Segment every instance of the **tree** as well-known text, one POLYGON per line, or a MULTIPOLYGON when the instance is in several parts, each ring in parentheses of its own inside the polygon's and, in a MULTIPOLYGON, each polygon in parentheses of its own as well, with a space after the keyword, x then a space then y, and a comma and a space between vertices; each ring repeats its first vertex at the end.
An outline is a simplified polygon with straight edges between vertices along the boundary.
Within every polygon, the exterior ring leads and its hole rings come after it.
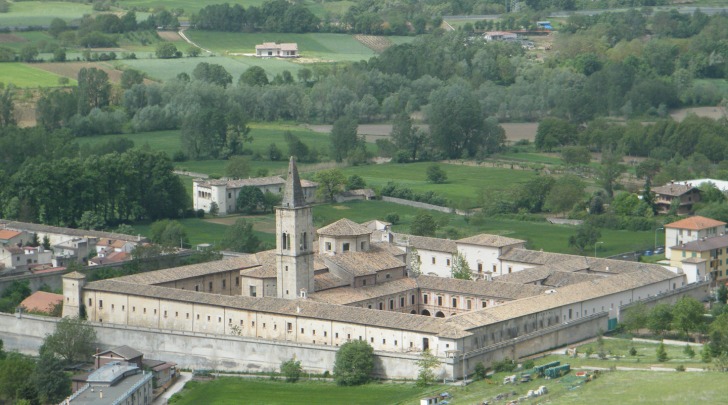
POLYGON ((471 280, 471 270, 467 261, 461 252, 457 252, 453 258, 453 261, 451 269, 451 273, 452 277, 456 279, 471 280))
POLYGON ((277 161, 281 160, 282 156, 282 152, 275 143, 271 143, 269 146, 268 151, 268 156, 271 161, 277 161))
POLYGON ((447 180, 447 176, 446 172, 442 169, 440 165, 434 164, 429 166, 428 166, 426 174, 427 174, 427 180, 432 183, 439 184, 445 183, 447 180))
POLYGON ((252 224, 243 218, 238 218, 235 223, 226 230, 225 235, 221 243, 222 249, 245 253, 252 253, 260 251, 262 249, 261 242, 254 233, 252 224))
POLYGON ((127 69, 122 72, 120 82, 122 89, 130 89, 133 85, 138 84, 143 84, 144 78, 144 74, 136 69, 127 69))
POLYGON ((19 56, 20 60, 27 63, 35 61, 35 59, 39 54, 38 50, 35 46, 29 45, 25 45, 20 49, 19 56))
POLYGON ((437 229, 437 224, 432 216, 424 211, 420 211, 414 218, 410 227, 410 233, 414 235, 423 236, 427 236, 434 237, 437 229))
POLYGON ((250 174, 251 168, 250 162, 248 158, 240 156, 236 156, 231 158, 226 166, 226 176, 235 179, 241 179, 246 178, 250 174))
POLYGON ((297 382, 300 378, 302 374, 303 370, 302 371, 301 361, 296 361, 295 359, 291 359, 283 362, 280 367, 280 372, 286 377, 286 382, 293 383, 297 382))
POLYGON ((55 38, 57 38, 63 32, 67 30, 67 24, 65 20, 56 17, 52 19, 49 25, 48 33, 55 38))
POLYGON ((205 62, 200 62, 195 68, 192 73, 193 77, 198 80, 214 84, 225 88, 232 83, 232 76, 222 65, 216 64, 212 64, 205 62))
POLYGON ((474 156, 479 149, 483 146, 485 125, 478 99, 472 89, 460 82, 441 88, 432 92, 430 96, 430 108, 427 116, 432 142, 446 156, 450 158, 460 158, 464 156, 474 156))
POLYGON ((667 304, 656 304, 651 310, 648 319, 647 326, 654 334, 661 334, 671 329, 673 317, 672 312, 672 307, 667 304))
POLYGON ((541 120, 538 127, 534 142, 537 149, 542 151, 551 152, 555 147, 570 145, 574 144, 577 138, 577 134, 576 127, 567 121, 559 118, 548 117, 541 120))
POLYGON ((258 66, 251 66, 242 73, 238 81, 238 85, 247 85, 252 87, 259 86, 264 86, 269 84, 269 80, 265 71, 262 67, 258 66))
POLYGON ((322 170, 315 175, 315 179, 319 184, 317 191, 318 196, 328 201, 333 201, 334 195, 341 191, 342 187, 346 184, 346 179, 343 173, 338 169, 329 169, 327 170, 322 170))
POLYGON ((689 357, 691 359, 693 359, 694 358, 696 354, 694 350, 690 344, 686 345, 683 351, 683 353, 689 357))
POLYGON ((409 263, 411 272, 414 277, 421 275, 421 264, 422 264, 420 256, 416 248, 412 247, 410 249, 410 259, 409 263))
POLYGON ((200 55, 201 51, 202 50, 198 47, 193 45, 190 45, 187 49, 187 55, 190 57, 197 57, 200 55))
POLYGON ((569 166, 575 166, 588 165, 591 160, 591 155, 588 148, 583 146, 566 146, 561 149, 561 157, 565 164, 569 166))
POLYGON ((111 86, 108 75, 105 71, 95 68, 81 68, 77 76, 78 85, 77 89, 78 97, 78 113, 81 115, 87 115, 93 108, 102 108, 108 106, 110 100, 111 90, 111 86))
POLYGON ((336 353, 334 367, 334 379, 338 385, 347 386, 359 385, 367 383, 371 379, 371 374, 374 368, 374 359, 373 348, 366 342, 362 340, 353 340, 343 344, 336 353))
POLYGON ((345 116, 336 120, 333 125, 330 136, 332 156, 337 162, 341 162, 348 157, 350 152, 356 148, 358 143, 360 142, 357 136, 357 129, 358 125, 356 120, 350 116, 345 116))
POLYGON ((164 59, 177 58, 181 57, 181 54, 173 43, 167 42, 162 42, 156 47, 155 54, 157 58, 164 59))
POLYGON ((362 189, 366 188, 366 183, 362 177, 358 175, 352 175, 347 179, 346 184, 346 190, 351 190, 362 189))
POLYGON ((686 296, 679 299, 677 303, 673 307, 672 311, 673 317, 673 327, 682 331, 689 336, 690 332, 697 332, 703 329, 704 325, 704 307, 700 302, 691 297, 686 296))
POLYGON ((8 352, 4 360, 0 362, 0 395, 6 399, 27 399, 27 395, 21 392, 20 387, 24 387, 28 385, 32 387, 32 383, 28 384, 31 381, 35 368, 35 362, 29 357, 16 352, 8 352))
POLYGON ((646 306, 643 302, 639 302, 634 305, 625 313, 624 318, 623 325, 625 330, 629 332, 635 331, 639 329, 644 327, 647 323, 649 312, 646 306))
POLYGON ((715 320, 709 325, 708 331, 710 342, 704 347, 709 349, 710 353, 714 355, 718 355, 723 352, 728 352, 728 313, 723 313, 715 318, 715 320))
POLYGON ((410 161, 415 161, 422 146, 425 143, 426 135, 422 130, 413 126, 411 117, 404 112, 395 117, 392 130, 391 137, 394 143, 398 149, 405 151, 410 161))
POLYGON ((418 387, 422 387, 430 385, 435 379, 435 377, 433 369, 439 366, 440 362, 438 358, 435 355, 434 356, 428 348, 421 353, 420 358, 416 363, 419 370, 416 384, 418 387))
POLYGON ((264 194, 263 203, 263 209, 264 213, 267 212, 274 213, 274 208, 280 204, 282 200, 282 195, 273 193, 267 190, 264 194))
POLYGON ((727 303, 728 297, 728 288, 725 284, 721 284, 717 291, 717 298, 718 302, 725 304, 727 303))
POLYGON ((569 210, 584 199, 584 195, 585 185, 580 178, 574 175, 565 175, 555 181, 545 200, 545 204, 546 208, 555 213, 564 212, 569 210))
POLYGON ((186 231, 182 224, 177 221, 175 221, 164 219, 152 223, 150 229, 152 243, 153 242, 163 246, 168 247, 184 246, 185 244, 189 245, 189 239, 186 231))
POLYGON ((14 126, 16 123, 14 116, 14 103, 15 87, 12 85, 5 86, 0 83, 0 128, 2 128, 10 126, 14 126))
POLYGON ((668 356, 663 342, 661 342, 658 346, 656 350, 656 354, 658 362, 664 362, 668 360, 668 356))
POLYGON ((597 178, 598 182, 605 190, 609 198, 614 197, 614 186, 620 175, 627 169, 621 164, 622 156, 615 152, 610 150, 602 151, 601 167, 598 169, 597 178))
POLYGON ((575 235, 570 236, 568 242, 569 246, 577 248, 580 253, 583 253, 586 248, 594 246, 597 241, 601 237, 601 233, 597 227, 586 221, 585 223, 577 227, 577 231, 575 235))
POLYGON ((52 354, 48 353, 44 353, 40 358, 36 366, 32 379, 37 390, 39 398, 42 403, 59 403, 71 394, 71 380, 68 374, 64 371, 63 362, 52 354))
POLYGON ((238 210, 247 215, 255 213, 265 205, 265 197, 262 191, 257 186, 243 186, 239 192, 236 204, 238 210))
POLYGON ((72 363, 89 361, 95 350, 96 338, 96 333, 92 326, 78 318, 64 317, 56 324, 56 328, 53 334, 47 335, 40 350, 41 355, 48 354, 57 355, 67 363, 72 363))

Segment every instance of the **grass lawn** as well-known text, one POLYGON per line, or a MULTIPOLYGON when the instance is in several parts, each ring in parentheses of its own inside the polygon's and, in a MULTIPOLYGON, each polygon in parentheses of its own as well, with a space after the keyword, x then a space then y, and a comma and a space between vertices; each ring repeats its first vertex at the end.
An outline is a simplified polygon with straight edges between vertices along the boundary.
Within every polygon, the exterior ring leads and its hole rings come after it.
MULTIPOLYGON (((182 8, 185 12, 182 18, 187 18, 192 14, 196 13, 201 9, 210 4, 219 4, 190 0, 127 0, 119 4, 128 9, 135 7, 139 9, 143 8, 152 9, 165 9, 170 10, 178 8, 182 8)), ((225 1, 232 5, 239 4, 245 7, 252 6, 260 7, 263 4, 264 0, 231 0, 233 1, 225 1)))
POLYGON ((456 207, 475 208, 478 195, 487 190, 494 192, 505 190, 511 188, 516 184, 523 183, 536 176, 536 172, 523 170, 513 170, 502 168, 481 167, 451 164, 440 164, 441 168, 446 172, 448 178, 446 184, 435 184, 427 182, 426 171, 431 162, 400 164, 386 164, 351 167, 344 169, 344 173, 348 176, 356 174, 362 177, 369 186, 380 187, 391 181, 405 185, 418 192, 433 191, 451 200, 456 207))
MULTIPOLYGON (((36 68, 31 65, 20 63, 0 63, 0 81, 7 84, 11 83, 18 87, 25 88, 30 88, 53 87, 60 86, 58 80, 61 76, 36 68)), ((71 81, 75 83, 75 79, 71 81)))
POLYGON ((92 14, 93 12, 91 4, 86 4, 70 2, 22 1, 18 2, 12 2, 10 6, 10 12, 6 13, 0 13, 0 27, 25 26, 48 26, 53 18, 60 18, 68 21, 81 18, 85 14, 92 14))
POLYGON ((237 378, 233 377, 219 379, 202 383, 193 382, 187 384, 180 396, 180 400, 173 403, 180 405, 210 403, 219 405, 230 404, 240 404, 243 397, 246 404, 358 404, 387 404, 414 403, 422 396, 433 391, 433 387, 427 388, 418 388, 411 384, 371 384, 355 387, 341 387, 329 382, 317 382, 309 381, 292 384, 279 381, 237 378))
MULTIPOLYGON (((190 243, 193 247, 198 244, 207 243, 217 244, 223 239, 228 226, 222 224, 210 222, 202 219, 194 218, 187 218, 178 220, 183 226, 187 232, 190 243)), ((135 231, 143 236, 150 237, 150 223, 138 223, 132 225, 135 231)), ((255 233, 261 241, 273 247, 275 242, 274 233, 266 233, 255 231, 255 233)), ((184 246, 189 248, 191 246, 184 246)))
MULTIPOLYGON (((351 35, 344 34, 316 33, 297 34, 291 33, 228 33, 205 31, 195 31, 189 30, 185 33, 191 40, 203 47, 219 53, 223 52, 242 53, 255 53, 255 45, 265 42, 297 42, 300 54, 305 58, 317 58, 332 61, 353 61, 366 60, 375 55, 373 51, 359 42, 351 35)), ((251 59, 250 63, 257 64, 274 59, 244 58, 251 59)))

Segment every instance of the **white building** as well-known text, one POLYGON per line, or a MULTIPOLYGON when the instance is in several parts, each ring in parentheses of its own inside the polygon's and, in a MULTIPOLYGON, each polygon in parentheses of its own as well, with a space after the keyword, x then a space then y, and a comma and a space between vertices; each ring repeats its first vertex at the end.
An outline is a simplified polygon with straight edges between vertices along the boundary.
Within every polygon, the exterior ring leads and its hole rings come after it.
POLYGON ((665 255, 668 260, 672 255, 672 247, 707 238, 711 238, 725 234, 725 229, 726 223, 709 218, 698 216, 693 216, 665 225, 665 255))
MULTIPOLYGON (((199 179, 193 181, 193 205, 195 210, 203 210, 209 213, 212 202, 217 203, 219 215, 226 215, 237 211, 237 201, 241 188, 247 186, 253 186, 258 188, 264 193, 268 192, 278 195, 282 194, 285 181, 281 176, 271 176, 269 177, 264 177, 234 180, 225 179, 215 180, 207 180, 199 179)), ((315 199, 315 193, 318 183, 305 180, 301 180, 302 190, 306 203, 312 203, 315 199)))
POLYGON ((526 241, 497 235, 483 234, 479 234, 456 241, 457 248, 458 252, 464 256, 475 278, 486 278, 489 276, 498 276, 503 274, 502 268, 499 258, 512 249, 517 248, 525 248, 526 241))
POLYGON ((271 57, 294 58, 299 57, 297 43, 282 43, 266 42, 255 47, 257 57, 271 57))

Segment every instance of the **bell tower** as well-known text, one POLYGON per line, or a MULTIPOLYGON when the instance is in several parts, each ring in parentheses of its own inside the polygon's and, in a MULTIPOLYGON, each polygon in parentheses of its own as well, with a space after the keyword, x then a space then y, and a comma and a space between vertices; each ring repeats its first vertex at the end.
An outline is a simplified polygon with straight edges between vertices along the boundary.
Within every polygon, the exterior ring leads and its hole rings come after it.
POLYGON ((314 291, 313 235, 314 231, 311 207, 306 203, 295 160, 291 156, 281 206, 276 208, 276 242, 277 286, 277 298, 296 299, 314 291))

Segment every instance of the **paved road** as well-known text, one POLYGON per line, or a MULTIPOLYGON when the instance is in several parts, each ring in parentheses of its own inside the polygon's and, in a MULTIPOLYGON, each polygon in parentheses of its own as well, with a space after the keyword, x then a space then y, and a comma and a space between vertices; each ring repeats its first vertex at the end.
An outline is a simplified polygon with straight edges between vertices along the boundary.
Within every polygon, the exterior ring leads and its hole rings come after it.
POLYGON ((173 395, 181 390, 186 382, 188 382, 192 377, 192 372, 180 372, 180 376, 176 382, 159 397, 153 403, 153 405, 166 405, 168 400, 173 395))

